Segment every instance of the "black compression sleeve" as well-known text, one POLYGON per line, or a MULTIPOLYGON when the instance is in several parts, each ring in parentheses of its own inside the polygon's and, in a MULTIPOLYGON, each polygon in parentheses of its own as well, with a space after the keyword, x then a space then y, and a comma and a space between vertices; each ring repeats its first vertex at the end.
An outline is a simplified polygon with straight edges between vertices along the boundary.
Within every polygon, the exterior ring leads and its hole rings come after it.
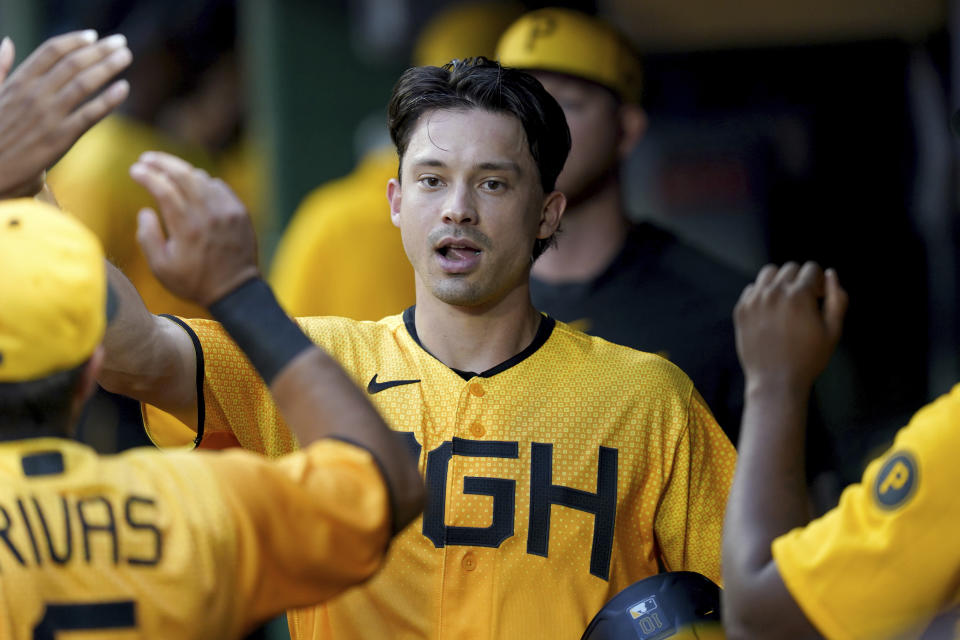
POLYGON ((275 377, 291 360, 313 344, 294 321, 283 311, 268 285, 260 278, 252 278, 211 305, 209 309, 212 315, 223 327, 247 356, 266 384, 270 385, 275 377))

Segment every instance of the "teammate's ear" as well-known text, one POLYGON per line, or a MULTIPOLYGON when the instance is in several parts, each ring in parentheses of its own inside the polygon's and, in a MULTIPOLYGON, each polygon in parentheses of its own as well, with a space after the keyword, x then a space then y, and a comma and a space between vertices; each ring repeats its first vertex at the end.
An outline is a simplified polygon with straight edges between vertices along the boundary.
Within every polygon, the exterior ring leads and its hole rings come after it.
POLYGON ((540 217, 540 224, 537 237, 541 239, 546 239, 553 235, 559 227, 562 216, 566 206, 566 197, 562 192, 554 190, 545 197, 543 206, 540 217))
POLYGON ((648 120, 645 112, 638 104, 624 103, 618 107, 618 114, 620 130, 620 140, 618 144, 618 154, 621 160, 625 160, 631 153, 646 132, 648 124, 648 120))
POLYGON ((391 219, 395 226, 400 227, 400 219, 401 191, 401 186, 398 179, 393 178, 388 181, 386 195, 390 205, 391 219))

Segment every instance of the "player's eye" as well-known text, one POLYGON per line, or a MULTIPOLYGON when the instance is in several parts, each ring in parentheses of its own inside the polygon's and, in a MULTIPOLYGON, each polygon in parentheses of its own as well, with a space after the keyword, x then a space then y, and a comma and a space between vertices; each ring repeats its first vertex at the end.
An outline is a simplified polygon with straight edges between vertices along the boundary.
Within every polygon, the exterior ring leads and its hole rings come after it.
POLYGON ((491 179, 483 181, 481 185, 484 190, 489 191, 496 192, 505 190, 506 185, 499 180, 491 179))
POLYGON ((419 181, 422 185, 428 188, 436 188, 441 186, 442 182, 438 177, 434 176, 424 176, 419 179, 419 181))

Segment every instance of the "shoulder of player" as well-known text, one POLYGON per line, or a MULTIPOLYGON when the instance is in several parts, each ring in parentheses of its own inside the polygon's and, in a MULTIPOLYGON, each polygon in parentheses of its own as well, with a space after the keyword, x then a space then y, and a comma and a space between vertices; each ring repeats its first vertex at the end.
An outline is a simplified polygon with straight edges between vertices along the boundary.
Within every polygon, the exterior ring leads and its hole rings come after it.
POLYGON ((386 339, 394 335, 397 331, 405 330, 402 314, 385 317, 376 321, 354 319, 336 316, 299 317, 295 319, 301 328, 311 339, 320 344, 332 339, 356 341, 374 341, 386 339))
POLYGON ((658 379, 665 380, 688 393, 688 389, 692 384, 687 376, 680 368, 662 356, 614 343, 599 337, 590 335, 576 329, 565 323, 557 320, 551 348, 564 352, 569 362, 576 362, 578 366, 608 377, 612 374, 625 380, 658 379))
POLYGON ((960 384, 956 384, 950 391, 918 410, 910 419, 907 425, 898 431, 890 451, 905 449, 913 450, 926 459, 933 457, 942 458, 937 464, 944 469, 956 467, 951 462, 956 450, 956 445, 960 443, 960 432, 955 428, 960 417, 960 384))
POLYGON ((750 281, 749 275, 740 271, 737 267, 714 256, 691 244, 668 230, 649 222, 635 224, 628 238, 633 250, 647 257, 655 254, 658 267, 668 274, 689 284, 693 290, 712 297, 726 298, 732 295, 737 296, 750 281))
MULTIPOLYGON (((295 321, 300 327, 315 343, 322 344, 332 340, 343 339, 374 339, 394 334, 398 330, 404 327, 402 318, 400 314, 385 317, 377 321, 362 321, 336 316, 317 316, 295 317, 295 321)), ((193 318, 195 319, 178 319, 199 336, 202 343, 206 336, 217 335, 227 336, 226 332, 220 324, 213 320, 193 318)))

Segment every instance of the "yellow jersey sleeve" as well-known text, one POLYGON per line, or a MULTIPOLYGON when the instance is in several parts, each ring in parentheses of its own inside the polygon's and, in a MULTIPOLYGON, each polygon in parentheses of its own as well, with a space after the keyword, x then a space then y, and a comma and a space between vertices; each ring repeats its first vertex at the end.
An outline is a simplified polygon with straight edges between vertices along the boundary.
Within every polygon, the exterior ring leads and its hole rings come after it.
POLYGON ((662 561, 668 570, 686 570, 700 572, 722 587, 721 560, 722 526, 727 497, 732 483, 736 462, 736 452, 698 393, 692 389, 686 427, 676 447, 673 464, 661 504, 656 513, 655 531, 662 554, 662 561))
POLYGON ((186 322, 202 344, 203 377, 200 409, 204 439, 213 434, 232 433, 243 448, 272 457, 277 457, 295 450, 297 446, 296 439, 287 427, 266 386, 243 352, 217 322, 204 320, 190 320, 186 322))
POLYGON ((363 448, 335 440, 325 440, 273 461, 238 450, 204 456, 232 517, 236 541, 236 582, 230 586, 239 598, 238 614, 253 625, 286 608, 316 604, 371 576, 380 565, 390 536, 389 494, 373 457, 363 448))
POLYGON ((809 620, 827 637, 839 639, 917 637, 937 613, 960 602, 955 570, 960 566, 960 548, 944 524, 960 522, 960 502, 956 497, 956 487, 960 485, 960 468, 955 459, 960 448, 960 386, 918 412, 898 434, 891 449, 868 466, 860 483, 846 489, 837 507, 823 517, 774 540, 771 550, 784 583, 809 620))

